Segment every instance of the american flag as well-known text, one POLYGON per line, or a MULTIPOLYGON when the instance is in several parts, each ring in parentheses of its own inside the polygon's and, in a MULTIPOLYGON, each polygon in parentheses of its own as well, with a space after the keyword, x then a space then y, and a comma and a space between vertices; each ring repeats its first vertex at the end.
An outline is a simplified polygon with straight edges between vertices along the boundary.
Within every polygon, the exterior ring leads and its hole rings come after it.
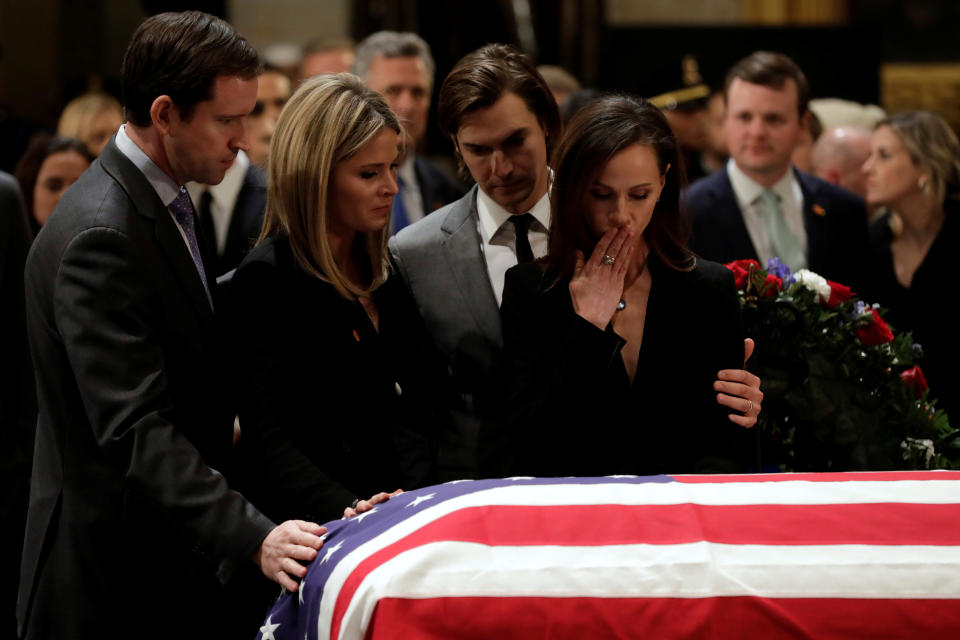
POLYGON ((960 639, 960 472, 918 472, 573 478, 460 481, 404 493, 352 519, 329 523, 324 545, 297 593, 281 595, 256 637, 263 640, 450 638, 887 638, 960 639))

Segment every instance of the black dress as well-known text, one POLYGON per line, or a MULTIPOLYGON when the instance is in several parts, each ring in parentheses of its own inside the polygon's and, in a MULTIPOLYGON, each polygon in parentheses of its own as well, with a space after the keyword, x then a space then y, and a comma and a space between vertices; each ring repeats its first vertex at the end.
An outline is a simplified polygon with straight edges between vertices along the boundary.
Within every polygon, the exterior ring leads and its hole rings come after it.
POLYGON ((956 334, 957 321, 952 310, 958 288, 953 272, 957 265, 951 253, 960 247, 960 203, 948 200, 945 204, 946 217, 942 228, 914 276, 909 288, 903 287, 896 278, 890 246, 893 236, 889 223, 889 214, 877 220, 870 225, 870 244, 876 263, 877 279, 879 287, 876 293, 877 302, 889 309, 886 319, 896 332, 912 331, 914 340, 922 346, 923 354, 920 363, 931 389, 931 395, 938 400, 937 406, 950 413, 960 411, 960 404, 957 400, 960 381, 957 364, 960 359, 960 341, 956 334))
POLYGON ((505 432, 499 435, 504 463, 510 472, 535 475, 587 475, 728 472, 742 471, 751 451, 747 431, 728 421, 729 410, 717 404, 712 386, 719 369, 743 367, 743 335, 741 315, 732 273, 719 264, 699 259, 691 272, 677 272, 650 255, 652 282, 636 376, 631 385, 619 352, 626 342, 608 326, 604 332, 575 314, 566 281, 553 284, 537 263, 521 264, 507 272, 502 308, 509 414, 505 432))
POLYGON ((345 299, 331 285, 305 273, 296 264, 287 238, 270 238, 249 253, 233 277, 226 295, 225 332, 234 360, 241 432, 237 484, 264 513, 279 521, 296 517, 322 523, 339 517, 355 498, 366 499, 376 492, 419 487, 432 483, 435 464, 434 433, 438 418, 431 409, 443 405, 434 399, 441 387, 418 315, 403 284, 393 276, 372 294, 379 313, 379 333, 359 303, 345 299))

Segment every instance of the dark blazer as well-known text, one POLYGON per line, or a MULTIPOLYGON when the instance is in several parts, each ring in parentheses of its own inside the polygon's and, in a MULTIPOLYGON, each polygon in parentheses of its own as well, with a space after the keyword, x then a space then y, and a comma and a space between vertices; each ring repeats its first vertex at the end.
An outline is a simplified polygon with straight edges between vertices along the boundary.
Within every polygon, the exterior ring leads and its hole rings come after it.
MULTIPOLYGON (((801 171, 793 169, 803 195, 804 221, 807 237, 807 260, 809 269, 829 279, 846 284, 859 291, 871 288, 872 284, 867 268, 868 256, 865 203, 854 194, 801 171)), ((759 259, 750 238, 726 170, 720 170, 690 185, 683 197, 692 219, 692 235, 690 246, 698 254, 709 260, 725 263, 738 259, 759 259)))
POLYGON ((362 306, 341 296, 333 286, 299 269, 287 238, 269 238, 251 252, 236 271, 226 295, 225 330, 234 353, 241 432, 240 444, 244 493, 274 519, 305 518, 319 523, 338 518, 356 498, 366 499, 376 492, 420 487, 432 483, 435 460, 434 440, 435 412, 442 404, 439 398, 437 359, 427 355, 421 322, 402 283, 391 278, 372 294, 379 312, 379 331, 375 330, 362 306))
MULTIPOLYGON (((255 243, 263 223, 267 195, 265 172, 250 163, 247 169, 231 215, 223 254, 218 254, 215 259, 216 264, 215 275, 219 276, 236 268, 255 243)), ((212 219, 204 229, 208 242, 214 243, 212 219)))
POLYGON ((390 254, 395 268, 412 295, 428 333, 444 360, 457 401, 450 407, 452 418, 449 429, 439 432, 439 471, 441 480, 476 477, 478 470, 478 438, 483 422, 502 419, 501 378, 496 374, 502 347, 500 315, 480 245, 475 186, 462 198, 402 230, 389 241, 390 254))
POLYGON ((625 343, 611 328, 600 330, 574 312, 567 282, 547 277, 539 263, 520 264, 507 272, 502 307, 509 418, 499 442, 507 473, 544 476, 721 472, 741 471, 749 457, 748 432, 727 420, 729 410, 717 404, 712 386, 719 369, 743 367, 743 335, 739 304, 732 273, 721 265, 700 259, 692 272, 677 272, 650 256, 652 282, 635 381, 631 385, 619 352, 625 343))
POLYGON ((223 378, 214 341, 214 314, 186 245, 170 215, 147 180, 111 141, 97 160, 67 192, 33 244, 26 266, 28 331, 38 382, 39 413, 30 503, 22 562, 18 620, 22 638, 166 637, 222 633, 229 620, 226 598, 214 577, 226 578, 234 567, 251 565, 248 559, 274 525, 213 471, 225 462, 232 440, 232 421, 218 387, 223 378))
POLYGON ((32 238, 25 208, 17 181, 11 175, 0 171, 0 423, 0 499, 0 612, 0 637, 15 637, 15 609, 18 575, 29 490, 30 466, 36 418, 36 404, 32 366, 27 342, 24 302, 24 266, 32 238))
POLYGON ((414 159, 414 168, 419 185, 425 215, 457 200, 465 194, 467 188, 428 160, 418 155, 414 159))

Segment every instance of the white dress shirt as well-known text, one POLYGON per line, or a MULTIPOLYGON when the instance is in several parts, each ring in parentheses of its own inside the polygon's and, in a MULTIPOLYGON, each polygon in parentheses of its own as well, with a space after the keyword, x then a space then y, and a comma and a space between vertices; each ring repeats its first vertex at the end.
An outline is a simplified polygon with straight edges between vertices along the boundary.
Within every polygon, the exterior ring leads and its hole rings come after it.
POLYGON ((415 166, 415 154, 411 151, 400 166, 398 172, 399 177, 403 180, 404 186, 402 193, 403 203, 408 219, 408 223, 412 224, 425 216, 420 186, 416 175, 415 166))
MULTIPOLYGON (((481 240, 481 247, 486 263, 489 277, 498 306, 501 304, 506 270, 517 264, 515 227, 510 220, 512 215, 481 190, 477 188, 478 230, 481 240)), ((528 239, 535 259, 547 254, 551 213, 549 194, 549 189, 533 206, 529 212, 535 219, 528 229, 528 239)))
MULTIPOLYGON (((774 255, 768 231, 768 214, 766 206, 761 199, 761 195, 766 188, 748 177, 736 164, 732 157, 727 163, 726 169, 746 227, 761 264, 765 268, 770 257, 774 255)), ((803 217, 803 196, 792 167, 770 189, 779 196, 781 209, 788 226, 802 247, 804 255, 808 255, 807 240, 803 217)))
POLYGON ((210 211, 214 227, 217 254, 222 256, 225 250, 230 223, 235 205, 243 185, 245 176, 250 162, 244 151, 239 150, 235 161, 226 172, 222 181, 216 185, 206 185, 195 182, 189 182, 186 186, 194 203, 198 208, 204 191, 209 190, 211 195, 210 211))

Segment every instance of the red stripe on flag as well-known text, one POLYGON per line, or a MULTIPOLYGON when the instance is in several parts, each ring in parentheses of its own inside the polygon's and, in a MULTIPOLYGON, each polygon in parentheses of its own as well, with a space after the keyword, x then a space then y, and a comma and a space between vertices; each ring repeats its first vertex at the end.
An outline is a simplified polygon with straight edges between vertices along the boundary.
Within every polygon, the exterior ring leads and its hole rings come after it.
POLYGON ((333 612, 331 637, 337 637, 339 622, 359 586, 371 571, 407 550, 436 541, 460 541, 496 546, 548 545, 593 546, 628 544, 677 544, 703 541, 730 544, 803 545, 857 544, 886 545, 960 545, 960 504, 936 504, 873 503, 833 505, 583 505, 537 506, 495 505, 464 508, 437 519, 361 561, 341 587, 333 612))
POLYGON ((786 473, 755 474, 733 475, 674 475, 668 476, 678 482, 694 484, 707 483, 751 483, 797 481, 822 482, 838 482, 897 481, 955 481, 960 480, 960 471, 892 471, 889 472, 786 473))
POLYGON ((455 637, 461 640, 556 638, 675 638, 723 640, 739 640, 743 638, 782 638, 881 639, 920 638, 927 640, 955 640, 960 634, 960 600, 900 599, 770 599, 751 597, 720 597, 697 599, 671 598, 593 598, 462 597, 456 598, 404 599, 384 598, 379 602, 367 630, 366 640, 443 639, 455 637))

